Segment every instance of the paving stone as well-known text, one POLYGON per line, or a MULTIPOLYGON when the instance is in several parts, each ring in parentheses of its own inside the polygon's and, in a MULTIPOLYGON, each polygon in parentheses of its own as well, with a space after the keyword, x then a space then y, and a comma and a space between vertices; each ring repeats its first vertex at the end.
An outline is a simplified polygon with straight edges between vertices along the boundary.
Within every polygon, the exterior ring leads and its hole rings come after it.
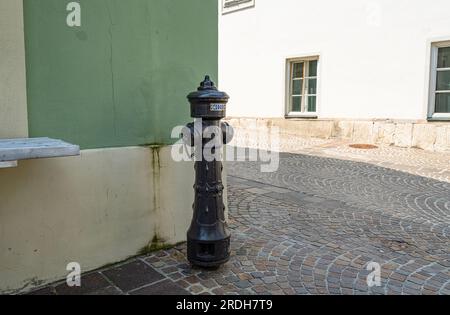
POLYGON ((197 294, 197 295, 202 293, 203 291, 204 293, 204 288, 200 285, 194 285, 190 287, 189 291, 193 293, 193 294, 197 294))
POLYGON ((171 266, 170 267, 162 268, 161 271, 166 274, 170 274, 176 272, 178 272, 179 269, 175 267, 171 266))
POLYGON ((214 280, 210 279, 206 280, 202 280, 201 282, 201 285, 209 289, 211 289, 217 287, 218 285, 214 280))
POLYGON ((252 272, 251 275, 255 278, 262 278, 264 277, 264 273, 260 272, 252 272))
POLYGON ((277 282, 276 276, 267 276, 261 279, 264 283, 269 284, 277 282))
POLYGON ((327 279, 328 283, 338 283, 340 282, 340 278, 328 277, 327 279))
POLYGON ((217 289, 213 289, 212 292, 213 294, 218 295, 223 295, 225 294, 225 290, 222 288, 215 288, 217 289))
POLYGON ((182 263, 182 264, 177 265, 177 269, 178 268, 182 270, 190 270, 191 268, 191 266, 190 265, 186 263, 182 263))
POLYGON ((326 199, 314 196, 307 196, 303 198, 304 203, 305 202, 316 203, 320 203, 326 201, 326 199))
POLYGON ((252 285, 259 285, 265 283, 260 279, 257 278, 249 280, 252 285))
POLYGON ((225 281, 228 283, 235 283, 241 280, 236 276, 234 275, 226 277, 225 276, 225 281))
POLYGON ((191 284, 195 284, 200 282, 201 280, 196 276, 190 276, 184 279, 187 282, 191 284))
POLYGON ((404 281, 408 278, 407 275, 405 275, 397 273, 392 273, 394 274, 391 274, 389 278, 399 281, 403 282, 404 281))
POLYGON ((247 192, 260 195, 269 193, 272 191, 268 190, 267 190, 259 188, 249 188, 251 189, 246 189, 247 192))
POLYGON ((83 295, 91 293, 105 288, 111 285, 100 273, 91 273, 93 274, 81 275, 81 286, 79 287, 73 286, 75 287, 69 287, 65 282, 55 287, 55 290, 58 295, 83 295))
POLYGON ((264 189, 267 190, 278 193, 282 194, 286 193, 290 193, 291 191, 291 190, 283 188, 273 186, 269 185, 270 186, 265 186, 264 189))
POLYGON ((215 280, 218 284, 223 286, 228 284, 230 283, 229 279, 222 277, 218 277, 220 278, 215 278, 215 280))
POLYGON ((123 265, 104 271, 103 274, 119 288, 123 291, 126 292, 163 279, 165 278, 162 275, 149 266, 144 263, 140 261, 133 261, 123 265))
POLYGON ((153 284, 137 290, 130 293, 133 295, 182 295, 180 296, 190 295, 190 293, 170 280, 164 280, 164 281, 153 284))
POLYGON ((117 288, 113 286, 110 286, 108 287, 88 293, 87 295, 101 295, 105 296, 116 295, 123 295, 123 292, 122 292, 117 288))
POLYGON ((169 275, 169 278, 173 280, 178 280, 184 277, 183 276, 181 273, 173 273, 169 275))
POLYGON ((287 289, 291 287, 289 283, 287 282, 278 282, 277 285, 282 289, 287 289))
POLYGON ((296 293, 294 289, 290 288, 285 288, 287 289, 283 289, 284 296, 285 295, 296 295, 296 293))
POLYGON ((267 289, 263 286, 258 285, 256 286, 255 286, 252 288, 254 292, 258 294, 262 294, 262 293, 266 292, 267 289))
POLYGON ((186 289, 187 288, 190 286, 191 286, 191 284, 183 280, 182 280, 175 281, 176 284, 182 288, 186 289))
POLYGON ((293 289, 295 290, 295 292, 300 295, 304 295, 309 293, 308 292, 305 288, 301 287, 297 287, 293 289))
POLYGON ((160 261, 160 258, 156 256, 152 256, 150 257, 145 259, 145 261, 151 264, 152 263, 156 263, 160 261))
POLYGON ((242 280, 249 280, 253 278, 252 275, 245 273, 240 273, 242 274, 238 274, 239 279, 242 280))
POLYGON ((250 281, 246 280, 241 280, 235 283, 235 285, 239 288, 244 289, 248 288, 252 286, 252 283, 250 281))

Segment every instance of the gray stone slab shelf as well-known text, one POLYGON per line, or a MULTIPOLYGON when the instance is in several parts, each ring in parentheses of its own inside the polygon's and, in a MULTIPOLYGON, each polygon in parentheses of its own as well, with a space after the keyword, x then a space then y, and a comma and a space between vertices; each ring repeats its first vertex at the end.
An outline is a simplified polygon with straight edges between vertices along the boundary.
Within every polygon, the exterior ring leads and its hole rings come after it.
POLYGON ((59 157, 80 155, 80 149, 78 145, 74 145, 63 141, 49 138, 25 138, 21 139, 0 139, 0 162, 14 161, 30 159, 59 157))

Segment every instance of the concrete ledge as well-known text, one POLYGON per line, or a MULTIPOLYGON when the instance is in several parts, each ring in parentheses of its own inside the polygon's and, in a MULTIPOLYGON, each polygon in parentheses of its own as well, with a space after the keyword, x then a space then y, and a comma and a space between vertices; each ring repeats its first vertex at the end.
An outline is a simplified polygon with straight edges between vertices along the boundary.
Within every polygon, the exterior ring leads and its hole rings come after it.
POLYGON ((0 139, 0 162, 23 160, 29 159, 58 157, 69 156, 75 156, 80 154, 80 147, 63 141, 47 138, 22 138, 18 139, 0 139))

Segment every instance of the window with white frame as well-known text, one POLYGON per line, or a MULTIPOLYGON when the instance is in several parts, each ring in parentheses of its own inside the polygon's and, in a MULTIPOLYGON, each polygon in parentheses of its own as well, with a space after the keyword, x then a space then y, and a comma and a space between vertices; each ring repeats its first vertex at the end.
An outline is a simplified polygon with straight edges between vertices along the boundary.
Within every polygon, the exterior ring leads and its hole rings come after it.
POLYGON ((310 58, 306 58, 289 61, 288 67, 289 69, 289 76, 287 108, 287 112, 288 116, 299 116, 316 115, 317 109, 317 102, 318 70, 318 63, 319 61, 317 57, 312 57, 310 58))
POLYGON ((430 107, 430 117, 435 118, 441 118, 443 117, 450 118, 450 42, 443 43, 435 43, 432 47, 432 71, 431 84, 430 107))

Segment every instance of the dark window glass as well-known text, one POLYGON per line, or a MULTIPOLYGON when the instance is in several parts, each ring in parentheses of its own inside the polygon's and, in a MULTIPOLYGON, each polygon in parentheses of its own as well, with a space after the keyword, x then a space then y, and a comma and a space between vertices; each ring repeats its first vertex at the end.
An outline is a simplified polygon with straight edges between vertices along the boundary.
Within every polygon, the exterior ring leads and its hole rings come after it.
POLYGON ((437 93, 436 96, 436 107, 435 112, 438 113, 450 113, 450 93, 437 93))
POLYGON ((302 97, 300 96, 295 96, 293 97, 292 98, 292 111, 295 112, 299 112, 301 111, 301 107, 302 97))
POLYGON ((308 112, 316 112, 316 96, 309 96, 308 99, 308 112))
POLYGON ((318 61, 316 60, 314 60, 309 62, 309 76, 312 77, 316 77, 317 75, 317 69, 318 61))
POLYGON ((438 51, 438 68, 450 68, 450 47, 446 47, 442 48, 439 48, 438 51))
POLYGON ((293 78, 303 78, 303 74, 304 64, 303 62, 301 63, 294 63, 293 66, 293 78))

